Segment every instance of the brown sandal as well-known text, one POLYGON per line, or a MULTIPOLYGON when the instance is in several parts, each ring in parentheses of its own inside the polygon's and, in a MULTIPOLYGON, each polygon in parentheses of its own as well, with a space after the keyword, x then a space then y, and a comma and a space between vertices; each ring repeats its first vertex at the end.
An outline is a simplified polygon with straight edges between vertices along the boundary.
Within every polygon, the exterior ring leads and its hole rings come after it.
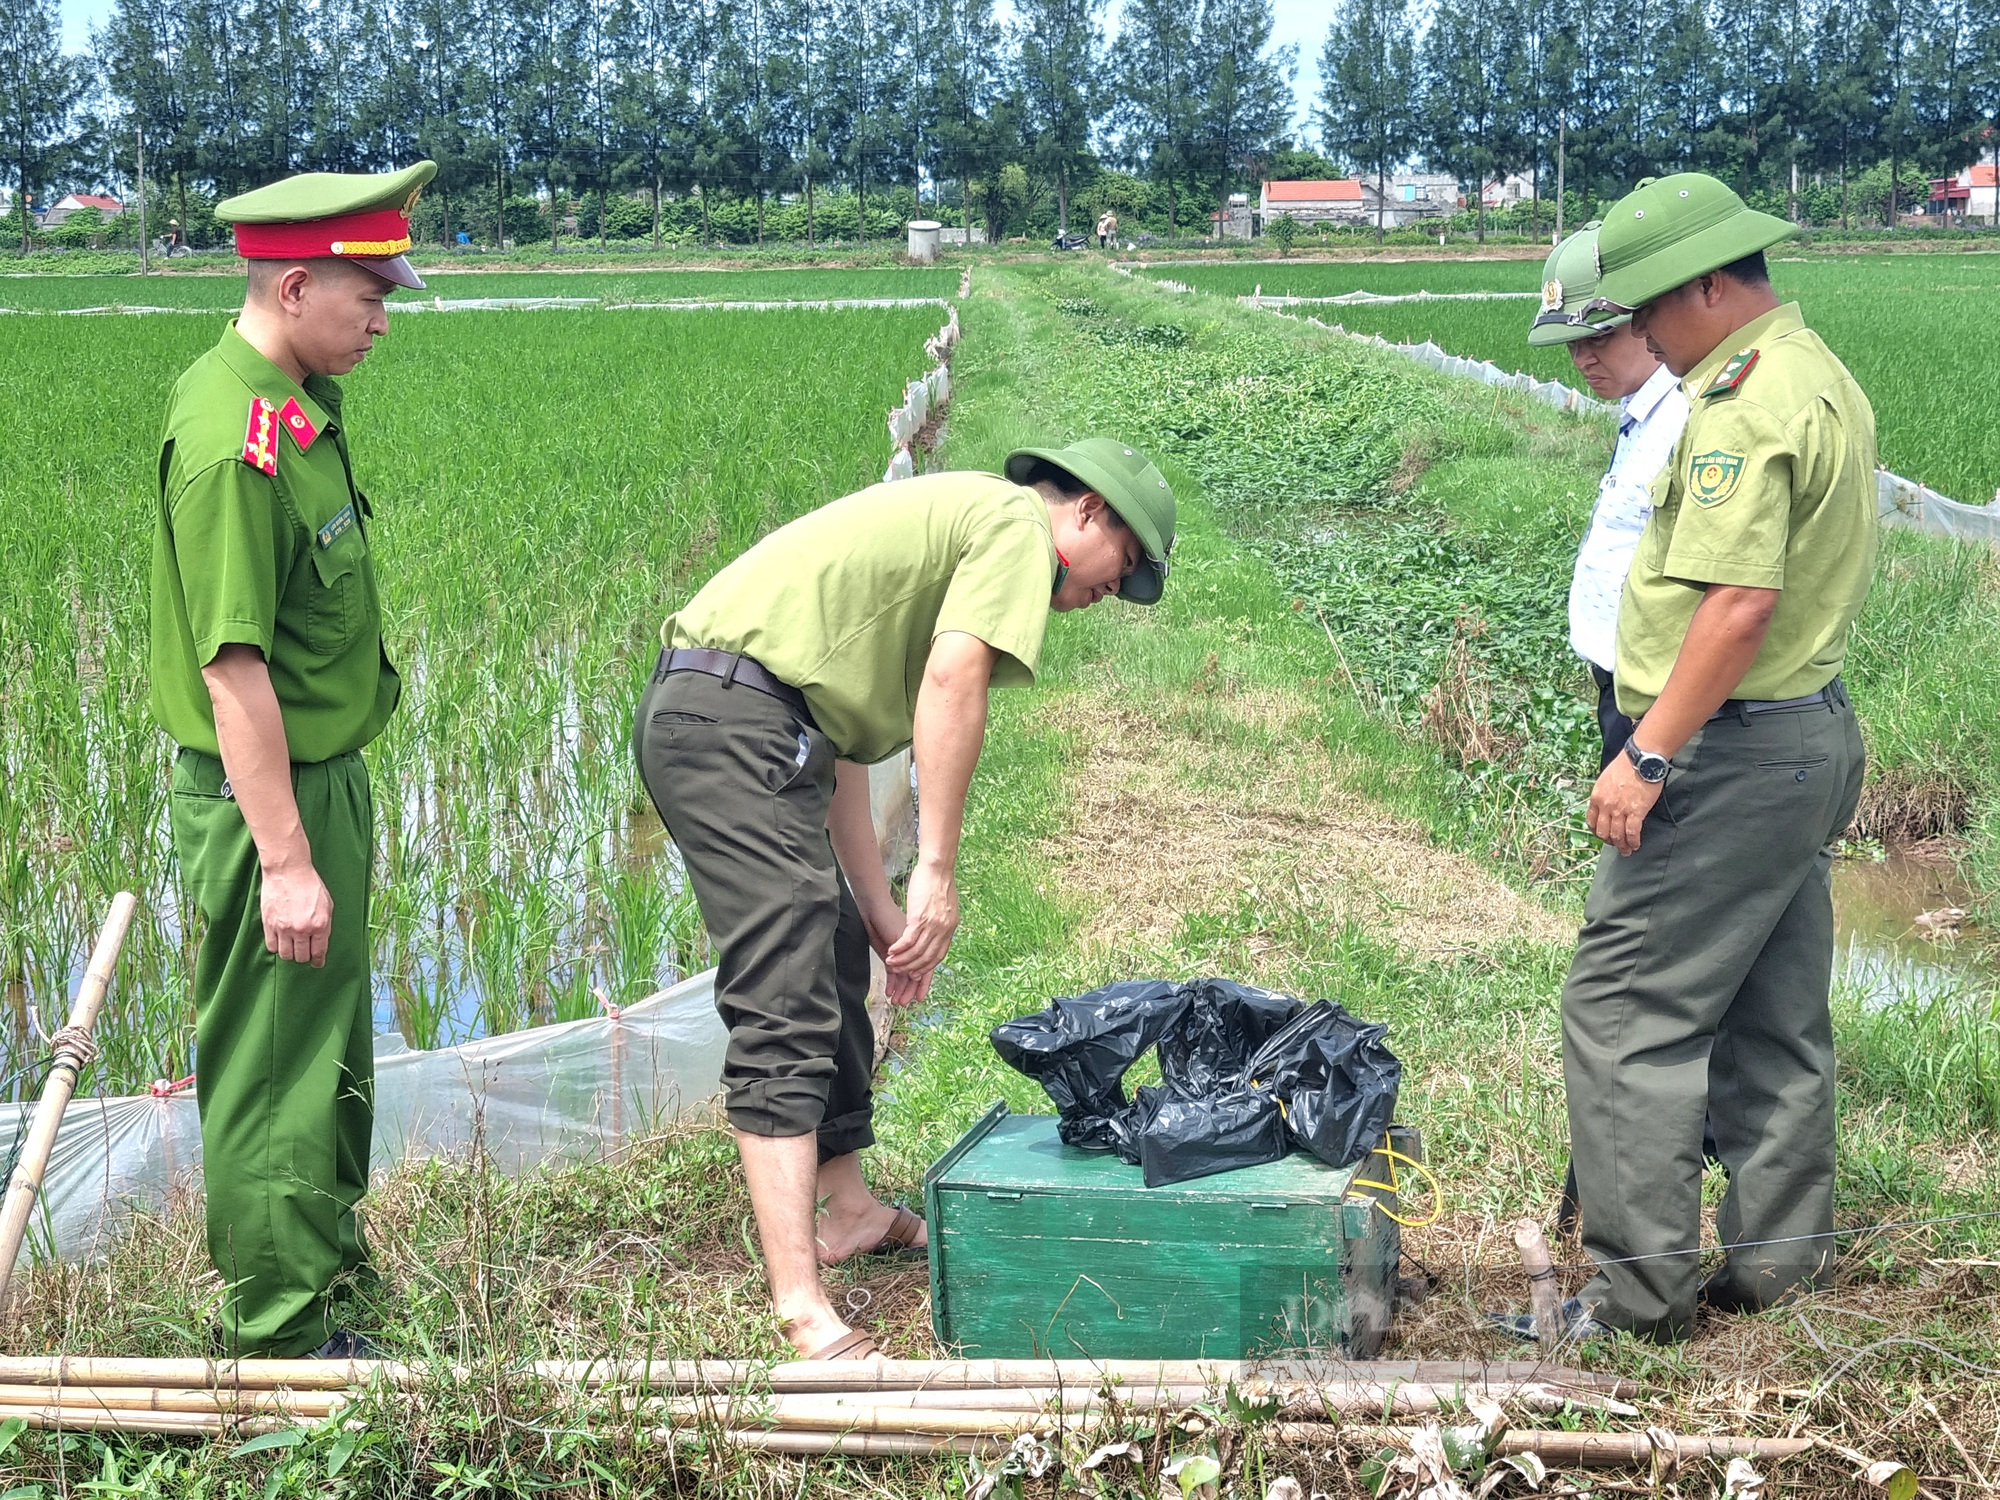
POLYGON ((867 1256, 905 1260, 928 1259, 928 1246, 917 1243, 917 1234, 924 1229, 924 1218, 901 1203, 892 1206, 894 1213, 891 1224, 884 1236, 874 1247, 861 1253, 867 1256))
POLYGON ((870 1334, 858 1330, 852 1331, 808 1356, 809 1360, 816 1362, 852 1360, 856 1361, 879 1357, 879 1351, 870 1334))

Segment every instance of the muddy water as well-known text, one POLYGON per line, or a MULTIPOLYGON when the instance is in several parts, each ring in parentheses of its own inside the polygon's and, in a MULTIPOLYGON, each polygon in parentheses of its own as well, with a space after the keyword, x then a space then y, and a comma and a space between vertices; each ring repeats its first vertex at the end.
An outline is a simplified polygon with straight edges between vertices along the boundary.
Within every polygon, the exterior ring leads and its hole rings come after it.
POLYGON ((1878 860, 1852 858, 1836 861, 1833 874, 1838 969, 1842 982, 1859 987, 1865 998, 1879 1005, 1910 995, 1929 998, 1961 994, 1991 982, 1991 973, 1975 957, 1972 941, 1932 938, 1916 923, 1919 915, 1950 908, 1970 909, 1973 893, 1952 865, 1897 852, 1878 860))

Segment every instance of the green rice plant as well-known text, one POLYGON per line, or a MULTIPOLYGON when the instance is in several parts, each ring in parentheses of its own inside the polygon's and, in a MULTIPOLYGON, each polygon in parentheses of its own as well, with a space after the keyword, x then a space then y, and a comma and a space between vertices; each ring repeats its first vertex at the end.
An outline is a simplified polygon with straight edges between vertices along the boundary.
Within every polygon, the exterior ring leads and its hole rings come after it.
MULTIPOLYGON (((888 447, 881 415, 919 368, 940 313, 924 308, 691 314, 641 311, 404 315, 345 387, 359 481, 371 495, 388 652, 405 679, 402 709, 369 753, 381 834, 375 917, 379 1022, 426 1046, 576 1008, 591 983, 615 980, 621 993, 693 945, 677 893, 632 910, 615 936, 595 874, 641 796, 630 761, 629 720, 664 617, 718 564, 782 521, 879 477, 888 447), (643 952, 627 970, 607 944, 624 940, 643 952)), ((76 318, 9 319, 10 357, 0 368, 0 409, 13 457, 0 481, 0 777, 0 988, 51 1027, 111 890, 135 887, 146 905, 100 1028, 108 1049, 92 1086, 114 1091, 190 1070, 192 920, 175 882, 166 820, 167 746, 146 710, 147 608, 157 422, 172 379, 217 336, 218 323, 195 317, 76 318)), ((657 843, 622 868, 633 886, 679 887, 657 843)), ((0 1021, 0 1077, 38 1049, 29 1030, 0 1021)), ((686 278, 735 295, 727 274, 686 278)))

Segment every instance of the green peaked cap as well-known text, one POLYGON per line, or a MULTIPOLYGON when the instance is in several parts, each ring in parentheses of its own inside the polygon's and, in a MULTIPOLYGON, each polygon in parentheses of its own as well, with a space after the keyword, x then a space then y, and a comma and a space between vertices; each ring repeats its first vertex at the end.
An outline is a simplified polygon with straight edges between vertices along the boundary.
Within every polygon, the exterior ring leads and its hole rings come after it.
POLYGON ((1599 296, 1617 306, 1635 309, 1681 285, 1796 234, 1798 228, 1787 220, 1750 209, 1738 194, 1713 177, 1698 173, 1683 173, 1643 181, 1607 212, 1598 236, 1599 296))
POLYGON ((1133 603, 1150 605, 1162 597, 1175 535, 1177 512, 1174 494, 1161 472, 1144 454, 1112 438, 1088 438, 1059 449, 1027 448, 1009 454, 1005 463, 1005 476, 1016 483, 1025 483, 1039 460, 1057 466, 1100 495, 1140 539, 1146 560, 1121 582, 1119 596, 1133 603))
POLYGON ((1598 296, 1598 221, 1593 221, 1559 242, 1544 264, 1540 307, 1528 330, 1527 341, 1533 347, 1560 345, 1592 338, 1630 322, 1630 313, 1596 312, 1586 317, 1585 308, 1598 296))
POLYGON ((215 218, 233 224, 268 224, 302 222, 368 211, 403 208, 413 192, 427 184, 436 176, 436 163, 426 160, 393 172, 378 174, 302 173, 218 202, 214 210, 215 218))

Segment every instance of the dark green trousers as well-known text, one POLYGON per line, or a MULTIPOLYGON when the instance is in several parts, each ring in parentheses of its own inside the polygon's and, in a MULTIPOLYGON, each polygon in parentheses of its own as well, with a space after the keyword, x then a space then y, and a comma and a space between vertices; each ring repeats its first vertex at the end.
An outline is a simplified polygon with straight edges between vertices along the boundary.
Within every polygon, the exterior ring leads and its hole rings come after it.
POLYGON ((266 948, 261 911, 261 872, 254 843, 236 802, 225 794, 221 761, 184 748, 175 762, 171 822, 182 879, 203 923, 195 973, 197 1095, 201 1117, 209 1251, 229 1291, 222 1312, 223 1337, 230 1354, 289 1357, 317 1348, 333 1331, 331 1302, 337 1284, 373 1278, 354 1208, 367 1186, 373 1118, 372 1028, 368 925, 372 846, 372 801, 365 768, 358 752, 291 768, 298 809, 317 869, 334 902, 332 930, 324 969, 279 959, 266 948))
POLYGON ((1854 815, 1865 757, 1852 711, 1844 704, 1713 720, 1684 747, 1631 857, 1604 850, 1586 905, 1585 923, 1563 995, 1564 1066, 1584 1247, 1599 1269, 1581 1293, 1603 1322, 1664 1340, 1686 1336, 1701 1292, 1699 1246, 1704 1114, 1731 1179, 1716 1222, 1722 1244, 1738 1244, 1705 1289, 1723 1307, 1756 1309, 1823 1277, 1833 1259, 1834 1059, 1828 1004, 1833 948, 1829 849, 1854 815))

